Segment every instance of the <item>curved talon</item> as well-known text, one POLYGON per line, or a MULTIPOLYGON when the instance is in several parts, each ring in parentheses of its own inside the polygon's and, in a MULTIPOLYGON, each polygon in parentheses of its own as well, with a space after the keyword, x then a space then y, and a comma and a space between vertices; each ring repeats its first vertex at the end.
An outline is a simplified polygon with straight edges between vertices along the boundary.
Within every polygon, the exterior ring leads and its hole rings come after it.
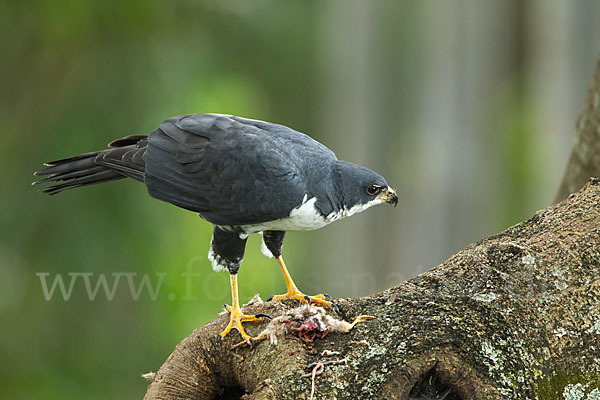
POLYGON ((276 296, 274 295, 273 295, 266 299, 266 302, 268 302, 272 300, 274 300, 272 299, 276 296))
POLYGON ((255 317, 260 318, 265 318, 272 319, 272 317, 267 314, 263 313, 258 313, 254 315, 255 317))
POLYGON ((311 300, 309 296, 307 295, 305 295, 304 298, 308 304, 311 304, 311 300))
POLYGON ((332 302, 331 301, 331 306, 336 312, 337 313, 339 314, 340 312, 339 306, 336 304, 332 302))

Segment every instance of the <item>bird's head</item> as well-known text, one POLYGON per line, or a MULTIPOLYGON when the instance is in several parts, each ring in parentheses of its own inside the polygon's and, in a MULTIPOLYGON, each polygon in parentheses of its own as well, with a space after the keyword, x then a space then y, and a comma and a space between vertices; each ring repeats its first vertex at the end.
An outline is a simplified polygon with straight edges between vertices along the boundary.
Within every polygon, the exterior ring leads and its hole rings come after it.
POLYGON ((343 208, 350 211, 349 215, 359 212, 378 204, 386 203, 395 206, 398 204, 398 197, 395 191, 390 187, 382 176, 367 168, 345 161, 337 161, 334 168, 336 185, 337 196, 343 208))

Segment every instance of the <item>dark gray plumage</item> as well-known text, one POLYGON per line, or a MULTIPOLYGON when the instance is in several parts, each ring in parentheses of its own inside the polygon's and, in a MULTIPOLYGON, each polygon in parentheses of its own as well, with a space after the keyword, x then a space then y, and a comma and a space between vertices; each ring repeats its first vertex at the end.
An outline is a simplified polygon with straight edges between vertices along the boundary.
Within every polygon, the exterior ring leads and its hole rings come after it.
POLYGON ((293 208, 300 204, 313 180, 323 178, 325 168, 316 170, 310 169, 311 163, 321 165, 335 161, 335 155, 329 149, 305 135, 284 126, 241 118, 206 114, 172 118, 162 123, 159 129, 149 135, 146 165, 146 183, 149 193, 154 197, 197 212, 209 222, 219 225, 237 225, 258 223, 286 217, 293 208))
MULTIPOLYGON (((242 260, 247 236, 252 233, 263 232, 268 255, 275 256, 284 270, 281 251, 285 230, 311 230, 384 202, 396 205, 399 198, 382 177, 369 169, 344 161, 338 160, 333 152, 308 136, 281 125, 233 116, 214 114, 196 114, 176 117, 166 120, 148 136, 134 135, 113 141, 106 150, 83 154, 47 163, 47 168, 34 174, 49 176, 33 184, 52 182, 56 184, 41 190, 52 195, 66 189, 94 184, 128 177, 144 183, 151 196, 197 213, 215 226, 209 257, 215 269, 227 269, 235 276, 242 260)), ((285 271, 289 298, 297 298, 299 292, 285 271)), ((320 304, 329 305, 333 303, 321 299, 320 304)), ((237 284, 234 304, 237 300, 237 284)))

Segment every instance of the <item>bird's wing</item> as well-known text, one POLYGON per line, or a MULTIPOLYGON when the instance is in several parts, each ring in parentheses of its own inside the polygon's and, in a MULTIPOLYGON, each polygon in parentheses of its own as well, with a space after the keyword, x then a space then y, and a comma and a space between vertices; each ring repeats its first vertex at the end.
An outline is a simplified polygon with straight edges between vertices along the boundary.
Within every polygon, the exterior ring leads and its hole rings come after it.
POLYGON ((287 217, 292 209, 301 204, 307 189, 303 173, 306 154, 323 153, 320 158, 329 160, 336 157, 326 147, 304 135, 279 125, 229 116, 213 114, 198 114, 172 118, 163 122, 158 129, 149 135, 146 168, 145 182, 150 194, 154 197, 196 212, 209 221, 218 225, 238 225, 259 223, 287 217))
POLYGON ((249 119, 236 116, 228 116, 229 118, 246 125, 253 126, 271 134, 281 136, 294 145, 300 146, 306 150, 309 150, 312 155, 318 154, 325 158, 329 158, 336 159, 336 155, 331 149, 316 141, 309 136, 283 125, 257 120, 249 119))

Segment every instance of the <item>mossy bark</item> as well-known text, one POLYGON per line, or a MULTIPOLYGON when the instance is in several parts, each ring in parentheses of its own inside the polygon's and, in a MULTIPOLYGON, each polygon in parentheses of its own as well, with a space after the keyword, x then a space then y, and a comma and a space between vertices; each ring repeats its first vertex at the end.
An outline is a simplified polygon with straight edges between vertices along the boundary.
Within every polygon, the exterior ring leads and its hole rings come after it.
MULTIPOLYGON (((222 316, 198 329, 180 343, 153 378, 147 390, 145 399, 211 399, 222 398, 267 399, 309 399, 311 386, 307 366, 315 362, 347 358, 347 363, 326 366, 323 373, 315 378, 315 399, 396 399, 419 398, 476 399, 516 398, 521 399, 600 399, 600 180, 592 179, 578 193, 568 194, 581 187, 591 175, 600 176, 600 63, 577 129, 577 141, 558 196, 564 202, 536 213, 532 218, 501 233, 471 245, 434 269, 388 290, 368 297, 338 300, 342 318, 350 321, 359 314, 369 314, 378 318, 358 325, 347 335, 333 333, 308 345, 294 336, 281 338, 277 346, 262 341, 254 349, 230 347, 237 338, 234 333, 218 344, 217 335, 227 322, 227 316, 222 316), (324 355, 324 350, 338 352, 333 356, 324 355)), ((246 307, 244 313, 264 312, 276 317, 290 309, 290 304, 259 303, 246 307)), ((248 333, 256 335, 264 324, 248 324, 248 333)))

